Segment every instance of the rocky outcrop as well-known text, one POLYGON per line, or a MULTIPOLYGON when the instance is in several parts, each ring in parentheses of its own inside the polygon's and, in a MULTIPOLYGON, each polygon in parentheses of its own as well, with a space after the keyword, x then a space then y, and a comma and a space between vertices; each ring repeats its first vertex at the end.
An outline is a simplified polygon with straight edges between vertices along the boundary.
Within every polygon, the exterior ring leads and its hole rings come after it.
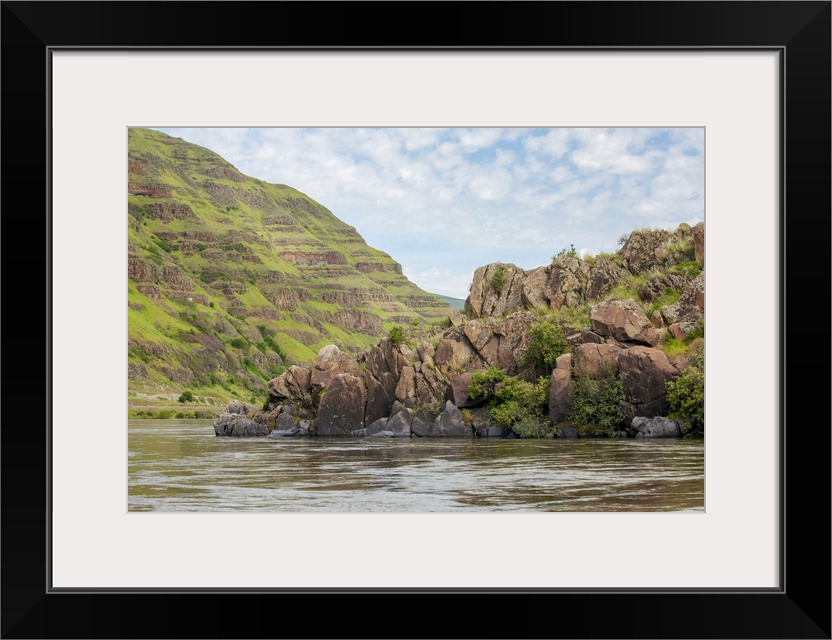
POLYGON ((629 349, 623 350, 618 357, 618 366, 623 377, 624 391, 634 406, 636 416, 653 416, 666 414, 668 407, 666 396, 666 383, 680 373, 670 362, 666 354, 658 349, 640 346, 629 349))
POLYGON ((477 372, 497 367, 503 375, 533 382, 541 372, 532 370, 524 357, 543 307, 570 307, 604 295, 622 283, 640 282, 637 299, 603 299, 592 304, 584 327, 573 329, 566 323, 568 352, 558 356, 554 369, 548 372, 548 391, 542 415, 536 415, 537 435, 555 433, 559 437, 598 437, 598 433, 571 423, 577 397, 606 377, 620 378, 623 394, 621 424, 601 433, 618 437, 678 437, 690 433, 689 427, 664 417, 668 411, 667 384, 689 365, 688 355, 702 344, 701 336, 686 350, 670 359, 662 349, 668 338, 691 342, 690 333, 695 330, 701 335, 704 315, 704 276, 689 259, 697 232, 684 225, 676 232, 639 232, 617 256, 600 256, 588 262, 568 253, 560 255, 549 265, 528 272, 500 262, 477 270, 465 314, 451 312, 444 327, 407 328, 403 340, 382 340, 358 356, 331 345, 321 348, 311 368, 293 366, 269 383, 269 426, 283 438, 293 434, 301 417, 311 421, 310 433, 320 436, 363 437, 532 437, 535 424, 523 428, 493 424, 487 398, 472 399, 468 391, 477 372), (668 289, 682 290, 675 304, 657 310, 654 302, 665 296, 668 289), (631 280, 626 269, 648 268, 648 275, 631 280), (679 269, 663 271, 657 265, 680 265, 679 269))
POLYGON ((661 335, 650 320, 635 301, 629 300, 612 300, 600 303, 592 307, 590 321, 592 331, 603 337, 610 337, 617 341, 652 346, 658 345, 661 335))
POLYGON ((366 390, 361 378, 344 373, 336 375, 320 399, 317 423, 317 435, 322 436, 349 436, 355 430, 365 427, 366 390))

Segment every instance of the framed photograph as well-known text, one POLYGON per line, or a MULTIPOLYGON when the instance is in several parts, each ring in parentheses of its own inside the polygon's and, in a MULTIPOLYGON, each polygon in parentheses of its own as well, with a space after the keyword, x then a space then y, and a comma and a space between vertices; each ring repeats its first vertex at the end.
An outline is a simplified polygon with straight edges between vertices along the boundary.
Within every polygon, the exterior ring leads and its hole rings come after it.
POLYGON ((412 12, 393 37, 372 27, 382 5, 355 3, 200 3, 108 3, 3 2, 4 170, 8 310, 25 306, 28 334, 43 321, 43 352, 7 331, 6 426, 3 430, 2 635, 9 638, 109 637, 404 636, 679 638, 830 638, 829 428, 826 414, 807 411, 828 396, 829 378, 802 355, 816 294, 827 304, 830 225, 830 2, 659 3, 430 3, 393 5, 412 12), (125 266, 125 168, 129 127, 172 130, 194 127, 369 128, 689 128, 703 131, 708 305, 704 510, 687 513, 143 513, 128 509, 125 266), (400 606, 521 604, 516 615, 472 614, 447 628, 425 616, 408 614, 407 632, 356 621, 355 606, 381 597, 400 606), (229 610, 230 600, 264 612, 288 607, 306 630, 229 610), (23 405, 26 417, 20 426, 10 408, 23 405), (32 365, 32 375, 18 375, 19 362, 32 365), (34 299, 45 303, 44 313, 30 311, 34 299), (45 254, 32 259, 31 246, 43 246, 45 254))

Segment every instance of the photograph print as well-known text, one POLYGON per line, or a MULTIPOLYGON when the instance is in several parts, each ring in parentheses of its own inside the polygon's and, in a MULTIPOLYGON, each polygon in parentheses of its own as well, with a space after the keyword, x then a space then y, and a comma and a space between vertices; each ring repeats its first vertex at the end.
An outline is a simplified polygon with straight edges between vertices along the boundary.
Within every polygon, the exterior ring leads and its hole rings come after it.
POLYGON ((705 337, 704 128, 132 128, 128 130, 128 511, 135 512, 431 513, 436 512, 704 512, 704 387, 705 337))

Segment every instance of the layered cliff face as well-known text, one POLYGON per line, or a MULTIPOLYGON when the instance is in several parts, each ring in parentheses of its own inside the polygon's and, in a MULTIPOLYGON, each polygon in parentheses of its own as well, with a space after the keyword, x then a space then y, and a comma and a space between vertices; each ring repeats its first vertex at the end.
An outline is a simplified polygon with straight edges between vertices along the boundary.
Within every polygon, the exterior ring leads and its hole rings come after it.
MULTIPOLYGON (((634 232, 616 254, 585 259, 564 252, 549 265, 528 272, 510 264, 492 263, 476 271, 464 314, 451 310, 446 327, 409 327, 354 358, 331 346, 321 350, 312 368, 294 367, 269 383, 267 409, 248 408, 249 419, 261 431, 274 430, 274 434, 368 437, 509 436, 534 432, 578 436, 577 421, 591 422, 595 398, 580 395, 610 380, 620 385, 621 401, 614 400, 615 417, 607 423, 607 434, 635 437, 678 436, 705 425, 665 420, 669 408, 668 383, 674 382, 704 351, 704 224, 693 228, 683 224, 675 231, 647 230, 634 232), (535 424, 552 426, 531 431, 512 422, 510 412, 494 413, 492 406, 501 393, 472 397, 472 385, 484 371, 493 376, 494 388, 536 389, 539 396, 535 424)), ((227 430, 228 415, 217 429, 218 435, 253 435, 244 428, 227 430)), ((521 406, 533 396, 511 398, 521 406)))
POLYGON ((154 130, 130 129, 128 152, 128 301, 129 389, 135 393, 177 391, 185 387, 215 388, 219 395, 228 394, 247 398, 290 363, 313 363, 320 348, 332 342, 357 353, 378 341, 394 323, 431 322, 447 316, 448 305, 411 283, 390 256, 367 245, 359 233, 319 204, 289 186, 270 184, 245 176, 213 152, 154 130))

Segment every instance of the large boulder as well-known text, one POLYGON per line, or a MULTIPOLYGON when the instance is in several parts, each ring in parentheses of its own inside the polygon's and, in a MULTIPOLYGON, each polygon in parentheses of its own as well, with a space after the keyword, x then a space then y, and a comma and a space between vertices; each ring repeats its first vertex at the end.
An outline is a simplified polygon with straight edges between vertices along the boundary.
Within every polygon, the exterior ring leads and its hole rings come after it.
POLYGON ((454 371, 460 371, 472 362, 476 357, 476 353, 469 341, 464 336, 460 336, 459 339, 454 340, 449 338, 443 339, 438 344, 433 358, 437 368, 444 374, 454 371))
POLYGON ((623 377, 623 386, 625 394, 633 405, 636 416, 652 417, 666 413, 669 407, 666 395, 666 383, 677 375, 678 371, 671 363, 665 353, 657 349, 641 346, 637 346, 623 351, 619 354, 618 361, 619 369, 623 377))
POLYGON ((525 271, 512 264, 494 263, 476 269, 473 278, 469 296, 466 305, 473 317, 505 316, 524 308, 523 295, 523 287, 526 277, 525 271))
POLYGON ((310 370, 296 365, 291 365, 283 375, 271 380, 268 384, 268 394, 271 400, 281 403, 283 401, 289 401, 295 404, 308 404, 309 398, 311 375, 310 370))
POLYGON ((324 392, 320 399, 317 424, 317 432, 319 436, 349 436, 353 431, 364 428, 365 424, 366 390, 362 379, 352 375, 344 373, 335 376, 331 383, 324 392))
POLYGON ((546 295, 546 284, 549 279, 551 270, 550 266, 544 266, 526 272, 526 277, 522 284, 521 297, 523 307, 527 309, 547 309, 549 306, 549 301, 546 295))
POLYGON ((602 377, 608 370, 614 373, 618 371, 618 357, 624 349, 614 344, 583 343, 575 347, 575 369, 580 374, 584 373, 593 378, 602 377))
POLYGON ((475 372, 469 371, 454 378, 448 388, 447 400, 451 401, 454 405, 460 408, 474 406, 482 402, 480 400, 473 400, 469 398, 468 389, 472 381, 473 376, 475 372))
POLYGON ((548 396, 549 400, 549 418, 554 424, 558 424, 567 418, 573 412, 574 396, 574 391, 569 370, 561 368, 557 368, 551 373, 549 392, 548 396))
POLYGON ((242 437, 258 437, 267 436, 270 431, 268 424, 263 422, 254 420, 248 417, 243 413, 224 413, 219 415, 214 424, 215 434, 219 436, 242 437))
POLYGON ((337 376, 344 374, 357 378, 362 375, 360 367, 354 356, 341 352, 336 345, 327 345, 320 350, 311 373, 311 391, 316 397, 331 385, 337 376))
POLYGON ((446 402, 442 411, 435 419, 432 424, 428 423, 417 417, 413 418, 411 424, 411 432, 415 435, 421 437, 473 437, 474 433, 474 426, 465 423, 460 410, 449 401, 446 402))
POLYGON ((652 346, 657 343, 658 332, 637 303, 631 299, 623 300, 616 299, 596 304, 591 309, 590 323, 592 331, 602 336, 608 336, 618 341, 643 343, 652 346))
POLYGON ((550 268, 550 276, 545 286, 544 294, 550 302, 551 308, 556 309, 564 306, 571 307, 583 304, 583 283, 577 274, 581 266, 581 262, 576 256, 565 254, 557 257, 550 268))
POLYGON ((673 438, 682 436, 682 431, 677 422, 662 416, 656 416, 651 419, 644 417, 639 417, 633 418, 631 425, 632 430, 646 438, 673 438))

